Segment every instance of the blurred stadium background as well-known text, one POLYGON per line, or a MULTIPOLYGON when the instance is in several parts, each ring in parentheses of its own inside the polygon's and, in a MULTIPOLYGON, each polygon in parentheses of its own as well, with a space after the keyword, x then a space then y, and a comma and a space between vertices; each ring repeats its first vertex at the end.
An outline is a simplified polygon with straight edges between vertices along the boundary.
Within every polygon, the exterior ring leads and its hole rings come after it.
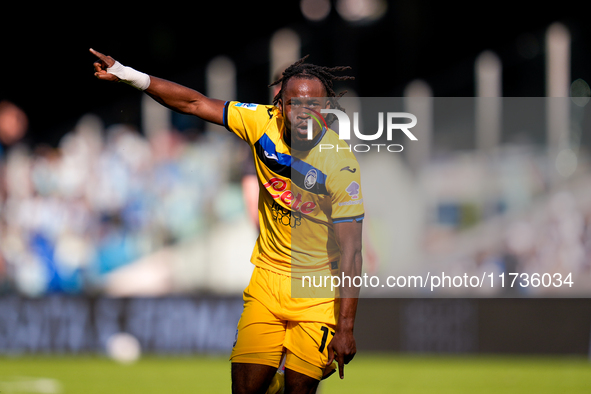
MULTIPOLYGON (((380 229, 368 227, 372 250, 366 250, 366 271, 387 274, 412 258, 435 264, 444 257, 469 265, 485 265, 509 272, 568 271, 587 284, 591 275, 591 186, 588 102, 591 94, 591 29, 581 3, 565 1, 545 6, 503 1, 468 10, 443 1, 306 0, 277 4, 210 4, 204 6, 167 4, 148 9, 120 6, 114 11, 85 4, 62 11, 54 4, 29 9, 13 4, 2 5, 0 81, 0 391, 5 393, 178 392, 229 392, 229 354, 241 308, 241 294, 252 268, 248 261, 257 230, 249 216, 242 183, 248 152, 236 138, 196 119, 169 112, 127 86, 101 83, 93 77, 91 47, 142 71, 184 84, 215 97, 261 103, 270 102, 268 85, 278 70, 307 53, 311 62, 326 65, 350 65, 356 80, 342 86, 350 97, 539 97, 563 97, 567 110, 540 110, 541 121, 512 130, 488 130, 495 117, 447 133, 434 127, 423 135, 431 141, 428 151, 405 151, 390 163, 394 207, 421 200, 410 209, 393 210, 401 228, 410 230, 391 239, 379 239, 380 229), (110 352, 122 362, 116 363, 105 356, 110 352), (140 349, 141 359, 128 366, 140 349)), ((395 298, 361 299, 356 330, 359 355, 347 369, 347 380, 322 383, 321 392, 557 392, 588 392, 591 387, 591 304, 588 292, 577 298, 456 298, 434 299, 395 298)))

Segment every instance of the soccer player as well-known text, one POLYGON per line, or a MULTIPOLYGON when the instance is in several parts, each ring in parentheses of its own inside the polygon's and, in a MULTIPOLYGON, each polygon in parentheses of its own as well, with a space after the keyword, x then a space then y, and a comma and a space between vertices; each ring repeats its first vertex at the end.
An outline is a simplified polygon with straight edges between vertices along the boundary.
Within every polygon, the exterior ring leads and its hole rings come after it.
POLYGON ((306 63, 304 58, 289 66, 275 83, 281 87, 272 105, 259 105, 209 98, 194 90, 123 66, 112 58, 90 49, 98 59, 94 64, 95 76, 101 80, 125 82, 143 91, 162 104, 180 113, 191 114, 218 125, 222 125, 248 143, 252 150, 259 183, 259 212, 260 232, 250 260, 255 266, 249 285, 244 292, 244 306, 231 356, 232 393, 265 393, 285 353, 285 393, 313 393, 335 360, 338 365, 340 378, 344 378, 344 366, 352 360, 357 350, 353 333, 359 288, 343 282, 332 296, 292 298, 292 291, 297 286, 303 287, 305 274, 336 275, 352 278, 361 274, 362 221, 364 214, 358 163, 345 142, 319 121, 313 123, 313 139, 308 139, 308 121, 314 116, 316 121, 322 108, 339 108, 332 81, 353 78, 333 74, 349 67, 322 67, 306 63), (341 148, 321 151, 320 145, 341 148))

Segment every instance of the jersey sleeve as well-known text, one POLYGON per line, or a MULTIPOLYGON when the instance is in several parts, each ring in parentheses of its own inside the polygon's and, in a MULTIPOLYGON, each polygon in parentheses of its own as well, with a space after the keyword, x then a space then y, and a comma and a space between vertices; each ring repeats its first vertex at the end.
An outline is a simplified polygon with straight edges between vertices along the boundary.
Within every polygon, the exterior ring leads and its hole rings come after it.
POLYGON ((353 158, 340 161, 336 164, 327 180, 327 190, 331 197, 332 210, 331 217, 333 223, 356 221, 363 220, 364 214, 363 197, 361 187, 359 163, 353 158))
POLYGON ((245 103, 234 101, 229 101, 225 103, 224 116, 224 126, 230 131, 234 133, 247 142, 252 143, 256 140, 261 132, 272 117, 272 111, 273 107, 259 104, 245 103))

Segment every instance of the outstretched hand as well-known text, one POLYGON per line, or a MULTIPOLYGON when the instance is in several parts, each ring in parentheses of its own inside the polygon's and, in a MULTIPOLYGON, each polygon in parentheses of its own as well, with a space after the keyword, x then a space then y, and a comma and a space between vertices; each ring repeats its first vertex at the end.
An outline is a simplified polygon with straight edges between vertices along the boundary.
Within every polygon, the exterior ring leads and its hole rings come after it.
POLYGON ((107 73, 107 68, 111 67, 115 64, 115 60, 111 57, 103 54, 90 48, 90 52, 95 55, 98 59, 93 64, 95 71, 94 75, 99 79, 103 80, 116 82, 120 80, 118 77, 108 72, 107 73))

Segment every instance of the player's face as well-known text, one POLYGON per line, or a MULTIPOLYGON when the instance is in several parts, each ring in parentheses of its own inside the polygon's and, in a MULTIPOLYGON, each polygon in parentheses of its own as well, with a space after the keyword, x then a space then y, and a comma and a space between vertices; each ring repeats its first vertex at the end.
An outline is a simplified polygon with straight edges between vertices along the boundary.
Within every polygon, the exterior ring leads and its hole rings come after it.
MULTIPOLYGON (((305 145, 312 144, 312 141, 308 140, 308 120, 311 119, 311 110, 318 112, 323 108, 327 108, 330 102, 320 99, 326 96, 326 92, 321 82, 317 79, 292 78, 288 81, 284 90, 282 99, 283 113, 287 131, 291 136, 292 142, 305 145)), ((312 122, 315 137, 321 132, 322 128, 317 122, 312 122)))

